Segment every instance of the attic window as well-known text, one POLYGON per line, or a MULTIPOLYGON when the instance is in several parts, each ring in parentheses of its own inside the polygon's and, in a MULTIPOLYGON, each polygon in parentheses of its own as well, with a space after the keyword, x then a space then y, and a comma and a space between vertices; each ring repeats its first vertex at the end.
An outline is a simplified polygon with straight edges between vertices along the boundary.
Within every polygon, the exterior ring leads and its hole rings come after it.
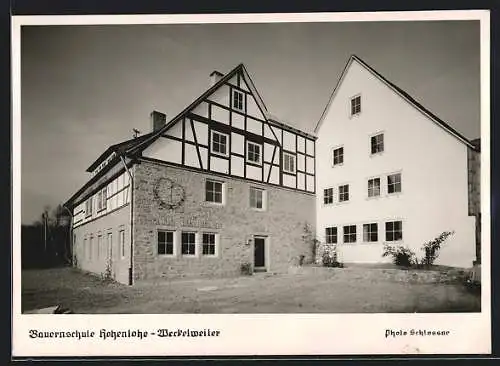
POLYGON ((357 115, 361 113, 361 97, 362 96, 358 95, 353 97, 350 99, 350 112, 351 116, 357 115))
POLYGON ((237 90, 233 90, 233 102, 232 102, 234 110, 244 111, 244 93, 237 90))

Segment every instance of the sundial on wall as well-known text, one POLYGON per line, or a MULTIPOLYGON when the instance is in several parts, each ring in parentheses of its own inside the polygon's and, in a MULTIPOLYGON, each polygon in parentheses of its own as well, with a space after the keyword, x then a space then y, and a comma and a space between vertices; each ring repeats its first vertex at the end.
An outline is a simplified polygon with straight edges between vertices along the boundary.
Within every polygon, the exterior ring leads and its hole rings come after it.
POLYGON ((159 203, 160 207, 168 209, 174 209, 178 207, 182 206, 185 199, 185 192, 183 187, 174 181, 168 178, 160 178, 156 180, 153 190, 155 200, 159 203))

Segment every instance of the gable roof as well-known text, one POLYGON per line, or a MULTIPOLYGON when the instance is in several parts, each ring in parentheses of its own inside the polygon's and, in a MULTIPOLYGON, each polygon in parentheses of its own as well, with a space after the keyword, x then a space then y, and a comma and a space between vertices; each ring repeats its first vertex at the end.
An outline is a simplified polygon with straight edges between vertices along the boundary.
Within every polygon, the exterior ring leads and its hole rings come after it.
POLYGON ((213 93, 216 90, 239 72, 241 72, 258 106, 264 117, 270 124, 313 139, 316 139, 316 137, 299 130, 280 122, 273 120, 269 118, 270 114, 264 102, 243 63, 241 63, 233 69, 202 94, 161 128, 158 130, 152 133, 146 138, 125 151, 127 153, 135 154, 142 151, 166 131, 178 122, 186 114, 197 106, 213 93))
POLYGON ((143 135, 127 140, 121 142, 110 146, 88 167, 86 171, 89 172, 95 171, 93 170, 98 167, 101 162, 102 162, 110 155, 114 152, 123 152, 130 148, 138 145, 142 141, 143 141, 152 135, 152 132, 147 134, 143 135))
POLYGON ((404 99, 442 128, 472 149, 476 150, 476 146, 468 139, 425 107, 405 91, 390 81, 370 66, 356 55, 351 55, 343 70, 326 106, 314 130, 317 133, 321 125, 325 118, 327 113, 348 69, 352 62, 356 61, 376 77, 398 94, 404 99))

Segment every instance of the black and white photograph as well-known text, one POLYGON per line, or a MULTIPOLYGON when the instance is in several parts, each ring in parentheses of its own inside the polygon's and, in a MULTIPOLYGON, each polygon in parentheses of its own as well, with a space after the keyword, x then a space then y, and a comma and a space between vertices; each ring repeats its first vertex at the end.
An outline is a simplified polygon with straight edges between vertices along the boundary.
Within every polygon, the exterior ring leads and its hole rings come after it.
MULTIPOLYGON (((489 234, 484 211, 489 193, 482 185, 489 166, 489 138, 486 161, 484 155, 485 122, 482 88, 485 67, 482 63, 481 21, 479 17, 419 19, 410 20, 318 21, 313 17, 299 21, 214 21, 88 24, 82 21, 19 25, 19 186, 18 303, 21 316, 58 313, 69 325, 73 316, 93 314, 206 315, 327 316, 333 314, 412 314, 416 325, 427 314, 454 316, 451 324, 490 312, 484 281, 489 274, 489 234)), ((406 332, 434 332, 428 342, 447 342, 447 328, 409 326, 406 332)), ((395 338, 399 329, 388 328, 380 338, 395 338)), ((206 329, 204 335, 218 332, 206 329)))

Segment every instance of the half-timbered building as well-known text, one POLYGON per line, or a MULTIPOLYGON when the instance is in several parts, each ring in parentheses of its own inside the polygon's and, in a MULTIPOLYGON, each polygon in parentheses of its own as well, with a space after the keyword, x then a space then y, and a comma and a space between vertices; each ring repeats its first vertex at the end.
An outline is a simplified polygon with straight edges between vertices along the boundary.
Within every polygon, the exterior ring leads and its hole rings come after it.
POLYGON ((310 256, 310 249, 303 239, 304 225, 315 226, 315 137, 278 121, 268 111, 244 65, 241 64, 225 75, 215 71, 210 75, 211 87, 169 122, 165 114, 155 111, 151 112, 151 129, 149 133, 109 147, 88 169, 92 177, 67 203, 73 210, 73 247, 77 265, 82 269, 112 277, 123 283, 132 283, 137 279, 194 275, 224 275, 240 273, 242 266, 249 266, 255 270, 282 271, 302 256, 310 256))

